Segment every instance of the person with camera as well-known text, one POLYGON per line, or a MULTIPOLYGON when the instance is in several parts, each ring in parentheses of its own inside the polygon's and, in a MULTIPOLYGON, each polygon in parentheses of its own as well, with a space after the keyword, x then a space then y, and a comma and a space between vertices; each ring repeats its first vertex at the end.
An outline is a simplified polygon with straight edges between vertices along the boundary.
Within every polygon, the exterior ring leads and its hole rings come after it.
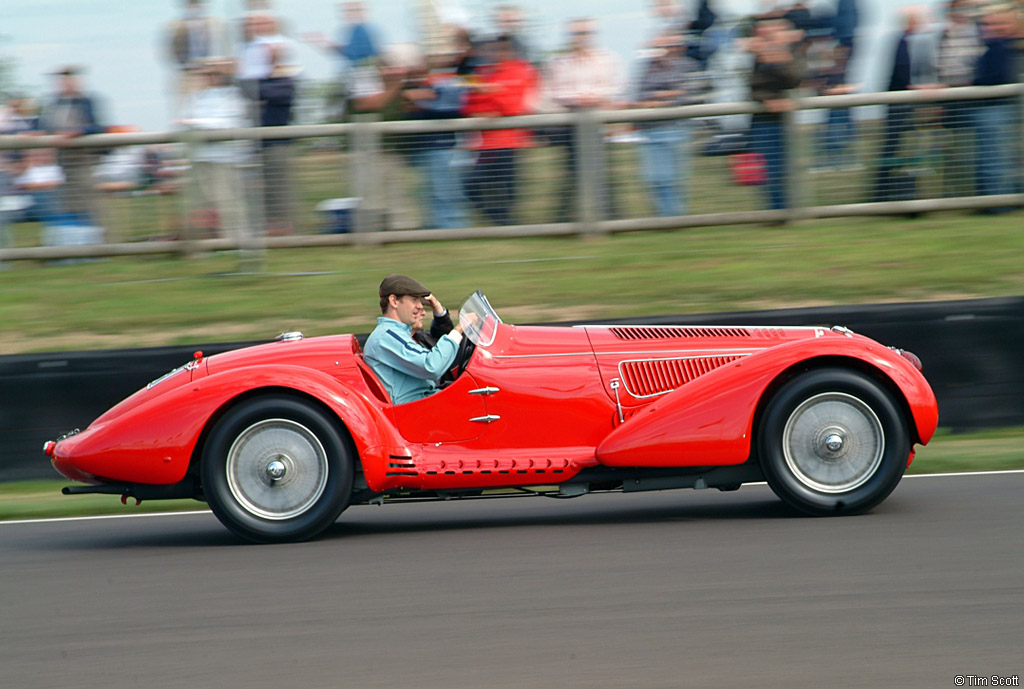
POLYGON ((802 38, 803 32, 792 28, 791 23, 782 17, 769 15, 759 18, 755 23, 753 36, 747 40, 746 47, 754 56, 754 65, 750 80, 751 99, 762 104, 764 110, 753 115, 750 128, 751 142, 754 150, 763 156, 767 180, 765 186, 768 204, 773 211, 789 208, 786 171, 787 163, 784 120, 785 114, 794 110, 797 105, 788 92, 800 85, 804 71, 803 61, 795 47, 802 38))

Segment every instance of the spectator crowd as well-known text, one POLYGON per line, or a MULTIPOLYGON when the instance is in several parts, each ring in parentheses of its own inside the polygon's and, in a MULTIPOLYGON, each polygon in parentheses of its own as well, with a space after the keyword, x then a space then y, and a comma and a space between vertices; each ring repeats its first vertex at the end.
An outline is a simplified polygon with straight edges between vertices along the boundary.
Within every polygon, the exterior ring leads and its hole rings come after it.
MULTIPOLYGON (((717 55, 738 50, 747 55, 749 98, 763 105, 732 150, 746 156, 742 181, 763 186, 765 207, 782 210, 790 206, 787 114, 796 109, 796 94, 845 94, 865 89, 852 81, 850 65, 863 56, 860 0, 826 0, 812 7, 795 0, 740 21, 723 21, 713 0, 654 0, 650 7, 653 29, 632 67, 603 47, 597 19, 575 17, 565 25, 564 48, 548 56, 533 43, 528 19, 515 4, 496 7, 489 32, 472 31, 463 12, 421 15, 419 44, 390 44, 362 1, 340 3, 338 34, 289 35, 289 19, 278 15, 267 0, 251 0, 237 27, 212 16, 203 0, 183 0, 179 18, 165 29, 165 51, 174 75, 174 121, 182 128, 201 130, 292 124, 303 72, 296 47, 303 42, 338 58, 337 85, 329 96, 335 121, 512 117, 536 113, 672 107, 707 102, 715 96, 717 55)), ((608 161, 583 149, 578 127, 527 128, 511 126, 468 133, 437 131, 385 142, 374 167, 387 213, 383 228, 456 228, 474 224, 475 216, 497 226, 519 224, 522 151, 543 146, 555 153, 563 176, 554 221, 572 222, 582 211, 575 185, 584 173, 598 180, 600 215, 610 219, 620 214, 608 161), (415 172, 420 200, 399 182, 415 172)), ((1019 3, 953 0, 938 6, 903 9, 885 73, 889 91, 1019 83, 1024 67, 1024 11, 1019 3)), ((104 153, 89 148, 31 149, 0 154, 0 194, 8 198, 0 219, 106 226, 96 190, 156 188, 174 173, 163 150, 155 146, 104 153)), ((198 207, 212 209, 218 231, 241 242, 255 234, 287 234, 294 231, 293 143, 266 135, 252 141, 211 141, 194 145, 189 156, 198 207)), ((1020 193, 1012 141, 1019 138, 1020 100, 1010 97, 945 103, 938 124, 948 135, 943 153, 958 196, 1020 193)), ((83 89, 81 67, 67 66, 54 70, 54 92, 38 105, 30 98, 8 94, 0 110, 0 134, 54 134, 68 139, 110 130, 99 103, 83 89)), ((659 216, 685 215, 696 120, 654 119, 633 126, 644 186, 659 216)), ((913 199, 915 183, 901 154, 916 123, 914 104, 888 105, 875 157, 871 201, 913 199)), ((816 160, 826 171, 854 166, 855 121, 848 108, 830 108, 820 131, 816 160)))

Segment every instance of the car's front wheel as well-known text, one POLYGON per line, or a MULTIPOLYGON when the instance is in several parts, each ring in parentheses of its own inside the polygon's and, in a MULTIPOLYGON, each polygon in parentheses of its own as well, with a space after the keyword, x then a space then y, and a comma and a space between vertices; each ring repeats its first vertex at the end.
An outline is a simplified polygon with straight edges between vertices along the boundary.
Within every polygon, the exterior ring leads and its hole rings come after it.
POLYGON ((910 438, 902 411, 890 392, 876 380, 860 372, 838 368, 810 370, 789 381, 772 398, 759 425, 758 448, 761 465, 768 483, 780 498, 797 509, 815 515, 848 514, 863 512, 877 505, 891 493, 904 473, 910 453, 910 438))
POLYGON ((236 535, 254 542, 302 541, 315 536, 334 522, 347 505, 351 494, 354 472, 354 454, 349 441, 332 418, 320 408, 300 398, 283 395, 267 395, 250 399, 229 410, 215 425, 204 447, 202 457, 201 476, 204 495, 218 519, 236 535))

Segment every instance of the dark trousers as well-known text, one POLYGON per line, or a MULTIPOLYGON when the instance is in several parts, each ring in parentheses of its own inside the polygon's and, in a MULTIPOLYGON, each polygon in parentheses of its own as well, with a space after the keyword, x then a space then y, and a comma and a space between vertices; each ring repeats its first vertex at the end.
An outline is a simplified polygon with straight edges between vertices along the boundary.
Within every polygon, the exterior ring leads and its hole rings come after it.
POLYGON ((820 163, 826 166, 842 166, 852 164, 856 157, 850 149, 855 137, 854 127, 851 117, 851 111, 847 108, 834 108, 829 110, 822 140, 820 163))
POLYGON ((291 159, 292 147, 290 139, 264 141, 260 153, 260 157, 263 188, 264 219, 267 225, 277 232, 288 231, 294 220, 291 184, 291 159))
POLYGON ((488 220, 497 225, 513 225, 516 216, 517 186, 516 149, 494 149, 480 151, 475 164, 468 174, 465 183, 465 196, 488 220))
POLYGON ((65 149, 60 152, 58 160, 66 176, 66 182, 60 189, 60 206, 64 212, 75 213, 88 218, 90 222, 96 225, 102 225, 94 187, 93 170, 98 161, 98 155, 91 149, 65 149))
POLYGON ((882 144, 879 152, 878 165, 873 198, 875 202, 907 200, 913 197, 913 190, 907 190, 908 182, 906 177, 909 173, 899 170, 905 164, 900 154, 903 135, 913 129, 913 105, 894 104, 888 106, 882 144))
POLYGON ((766 176, 765 192, 769 208, 773 210, 780 210, 788 207, 786 170, 787 162, 782 115, 764 114, 755 114, 750 125, 750 137, 753 150, 764 157, 766 176))
POLYGON ((973 114, 974 101, 955 101, 943 104, 941 122, 945 135, 943 144, 942 175, 942 192, 944 197, 952 197, 976 195, 975 176, 975 138, 973 114))

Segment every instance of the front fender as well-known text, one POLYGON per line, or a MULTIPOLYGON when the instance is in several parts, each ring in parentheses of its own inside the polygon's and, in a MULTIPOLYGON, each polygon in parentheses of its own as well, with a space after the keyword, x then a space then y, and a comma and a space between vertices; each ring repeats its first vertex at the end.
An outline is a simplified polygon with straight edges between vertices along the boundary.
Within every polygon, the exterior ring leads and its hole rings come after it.
POLYGON ((75 480, 111 480, 135 483, 161 484, 178 482, 184 478, 202 432, 217 413, 239 397, 261 390, 293 391, 316 399, 331 409, 348 429, 363 463, 368 482, 380 472, 382 479, 388 453, 403 445, 393 425, 383 412, 356 390, 325 373, 303 367, 274 365, 239 368, 210 375, 169 390, 134 407, 122 408, 116 416, 105 415, 83 432, 62 440, 54 449, 54 465, 60 473, 75 480))
POLYGON ((603 465, 621 467, 657 467, 734 465, 745 462, 750 457, 754 418, 759 404, 772 382, 794 367, 825 357, 833 361, 843 358, 852 364, 871 367, 891 382, 906 401, 917 438, 923 445, 931 439, 937 424, 937 405, 931 389, 921 374, 899 354, 867 338, 857 336, 831 337, 793 342, 767 349, 716 369, 666 395, 641 411, 609 434, 596 450, 597 458, 603 465))

